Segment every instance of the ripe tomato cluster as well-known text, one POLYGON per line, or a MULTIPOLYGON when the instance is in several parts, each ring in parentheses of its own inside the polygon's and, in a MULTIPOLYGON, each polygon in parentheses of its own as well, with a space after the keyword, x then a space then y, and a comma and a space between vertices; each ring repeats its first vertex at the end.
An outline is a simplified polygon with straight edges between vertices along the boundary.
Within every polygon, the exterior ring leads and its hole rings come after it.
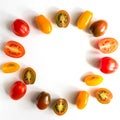
MULTIPOLYGON (((89 29, 91 35, 92 34, 94 37, 98 37, 104 35, 106 30, 107 30, 108 26, 107 22, 104 20, 98 20, 91 23, 92 17, 93 19, 93 14, 92 12, 87 10, 87 11, 83 12, 79 17, 76 24, 77 27, 82 30, 89 29)), ((26 93, 27 89, 27 85, 31 84, 35 84, 34 83, 36 79, 36 73, 34 69, 30 67, 26 67, 22 72, 21 81, 17 81, 12 84, 9 91, 9 94, 12 99, 15 100, 21 99, 26 93)), ((10 40, 5 44, 4 49, 4 53, 10 57, 17 58, 19 58, 25 55, 25 49, 23 45, 13 40, 10 40)), ((118 48, 118 41, 115 39, 111 37, 106 37, 108 38, 103 38, 99 39, 97 43, 98 49, 101 53, 108 54, 112 53, 113 52, 118 48)), ((26 37, 30 32, 30 28, 27 22, 21 19, 15 19, 11 25, 11 29, 13 33, 20 37, 26 37)), ((99 70, 107 75, 116 71, 118 67, 118 64, 116 60, 110 57, 107 56, 100 59, 99 70)), ((52 31, 52 25, 48 18, 41 14, 41 15, 36 16, 35 21, 36 25, 42 32, 46 34, 50 34, 52 31)), ((65 28, 69 25, 70 21, 70 16, 67 11, 63 10, 59 10, 58 12, 57 10, 55 17, 56 25, 61 28, 65 28)), ((98 101, 103 104, 108 104, 111 100, 113 96, 111 91, 106 88, 98 88, 95 92, 95 96, 98 101)), ((47 108, 51 103, 51 97, 49 93, 45 91, 41 91, 43 92, 40 92, 36 99, 36 106, 41 110, 43 110, 47 108)), ((62 115, 67 112, 68 107, 68 103, 66 99, 62 98, 58 98, 58 99, 54 101, 53 108, 54 112, 58 115, 62 115)), ((78 109, 82 109, 86 107, 87 103, 88 103, 89 95, 88 91, 82 90, 84 91, 79 91, 79 92, 76 98, 76 103, 75 103, 78 109)), ((96 86, 102 83, 104 78, 100 75, 96 74, 91 74, 84 77, 84 82, 89 86, 96 86)), ((5 73, 11 73, 16 72, 19 68, 20 70, 20 66, 18 63, 12 62, 7 62, 9 63, 4 63, 2 66, 2 71, 5 73)))

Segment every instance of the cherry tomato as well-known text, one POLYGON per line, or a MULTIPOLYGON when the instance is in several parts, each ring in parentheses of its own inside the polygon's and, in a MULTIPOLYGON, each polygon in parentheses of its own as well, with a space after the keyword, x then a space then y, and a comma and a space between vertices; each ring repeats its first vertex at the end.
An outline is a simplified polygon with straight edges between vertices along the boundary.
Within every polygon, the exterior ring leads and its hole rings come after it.
POLYGON ((2 72, 6 73, 10 73, 15 72, 20 68, 20 65, 18 63, 12 62, 6 62, 8 63, 4 63, 2 66, 2 72))
POLYGON ((91 21, 93 16, 93 13, 92 12, 87 10, 88 11, 83 12, 80 16, 77 21, 77 27, 80 29, 85 30, 87 28, 91 21))
POLYGON ((68 26, 70 22, 70 17, 67 11, 63 10, 59 10, 56 14, 55 18, 56 22, 56 23, 58 26, 59 27, 63 27, 64 28, 68 26))
POLYGON ((27 88, 25 83, 24 85, 24 83, 20 81, 17 81, 13 83, 10 88, 9 94, 10 96, 13 100, 17 100, 21 98, 25 95, 27 88))
POLYGON ((77 96, 76 101, 76 105, 78 109, 84 109, 86 106, 88 102, 89 94, 87 91, 80 91, 77 96))
POLYGON ((95 96, 99 102, 103 104, 107 104, 110 103, 110 102, 113 97, 113 96, 110 90, 109 90, 105 88, 99 88, 97 91, 96 89, 95 96))
POLYGON ((34 84, 34 83, 36 79, 36 73, 33 68, 29 67, 28 67, 24 69, 22 73, 22 80, 23 80, 25 84, 34 84))
POLYGON ((50 94, 44 91, 40 93, 37 98, 37 103, 36 104, 39 109, 42 110, 46 109, 50 104, 51 100, 50 94))
POLYGON ((103 57, 102 59, 101 57, 100 64, 100 68, 101 72, 106 73, 107 74, 112 73, 116 71, 118 67, 118 64, 116 60, 110 57, 103 57))
POLYGON ((92 33, 95 37, 102 36, 105 32, 108 26, 107 22, 104 20, 99 20, 92 23, 94 24, 91 24, 90 29, 92 33))
POLYGON ((25 50, 23 46, 19 43, 15 41, 11 41, 13 40, 9 41, 5 44, 4 49, 5 54, 9 56, 14 58, 18 58, 22 57, 25 53, 25 50))
POLYGON ((118 47, 118 41, 116 39, 112 38, 102 38, 104 39, 100 39, 98 42, 98 47, 101 52, 106 54, 114 52, 118 47))
POLYGON ((54 112, 58 115, 63 115, 67 112, 68 106, 68 104, 66 100, 62 98, 57 99, 54 103, 53 108, 54 112))
POLYGON ((89 75, 85 76, 84 81, 88 86, 95 86, 100 84, 101 82, 102 84, 103 78, 101 75, 93 74, 91 75, 89 75))
POLYGON ((28 23, 21 19, 16 19, 12 24, 11 29, 12 27, 12 30, 17 36, 24 37, 28 35, 30 31, 30 29, 28 23))
POLYGON ((38 28, 44 33, 48 34, 52 32, 52 26, 49 20, 43 15, 40 15, 35 18, 35 22, 38 28))

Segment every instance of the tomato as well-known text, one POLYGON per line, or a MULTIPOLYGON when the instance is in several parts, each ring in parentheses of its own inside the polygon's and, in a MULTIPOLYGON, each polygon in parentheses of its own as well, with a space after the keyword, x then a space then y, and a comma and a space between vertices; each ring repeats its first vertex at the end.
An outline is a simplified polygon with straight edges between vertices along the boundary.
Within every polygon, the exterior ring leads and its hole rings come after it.
POLYGON ((101 57, 100 64, 100 68, 101 72, 106 73, 107 74, 112 73, 116 71, 118 67, 118 64, 116 60, 110 57, 103 57, 102 59, 101 57))
POLYGON ((101 52, 106 54, 114 52, 118 47, 118 41, 116 39, 112 38, 102 38, 104 39, 100 39, 98 42, 98 47, 101 52))
POLYGON ((2 72, 6 73, 10 73, 15 72, 20 68, 20 65, 18 63, 12 62, 6 62, 8 63, 4 63, 2 66, 2 72))
POLYGON ((21 46, 23 45, 15 41, 10 40, 12 41, 9 41, 5 44, 4 49, 4 53, 9 56, 14 58, 18 58, 22 57, 25 53, 25 50, 23 46, 21 46))
POLYGON ((103 78, 101 75, 93 74, 91 75, 89 75, 85 76, 84 81, 88 86, 95 86, 100 84, 101 82, 102 84, 103 78))
POLYGON ((70 22, 70 17, 67 11, 63 10, 59 10, 56 14, 55 18, 56 22, 56 23, 58 26, 59 27, 63 27, 64 28, 68 26, 70 22))
POLYGON ((95 95, 95 96, 100 103, 105 104, 111 103, 110 102, 113 97, 113 96, 110 90, 109 90, 105 88, 100 88, 96 90, 95 95))
POLYGON ((77 21, 77 27, 80 29, 85 30, 87 28, 91 21, 93 17, 93 13, 92 12, 87 10, 88 11, 83 12, 80 16, 77 21))
POLYGON ((76 101, 76 105, 78 109, 84 109, 86 106, 88 102, 89 94, 87 91, 80 91, 77 96, 76 101))
POLYGON ((38 95, 36 104, 39 109, 42 110, 46 109, 50 104, 51 100, 50 94, 44 91, 42 92, 38 95))
POLYGON ((28 67, 24 69, 22 73, 22 80, 23 80, 25 84, 34 84, 34 83, 36 79, 36 73, 33 68, 29 67, 28 67))
POLYGON ((100 20, 93 22, 90 27, 90 30, 95 37, 102 36, 105 32, 108 26, 107 22, 104 20, 100 20))
POLYGON ((58 115, 63 115, 67 112, 68 106, 68 105, 67 101, 63 98, 61 98, 57 99, 54 103, 53 108, 54 112, 58 115))
POLYGON ((10 97, 14 100, 17 100, 21 98, 25 95, 27 89, 26 85, 22 82, 21 81, 17 81, 15 82, 11 85, 9 93, 10 97))
POLYGON ((37 17, 36 15, 35 22, 37 26, 43 33, 48 34, 52 32, 52 26, 49 20, 43 15, 38 15, 37 17))
POLYGON ((17 19, 15 20, 14 20, 11 26, 12 31, 18 36, 23 37, 27 36, 29 34, 30 30, 28 23, 21 19, 17 19))

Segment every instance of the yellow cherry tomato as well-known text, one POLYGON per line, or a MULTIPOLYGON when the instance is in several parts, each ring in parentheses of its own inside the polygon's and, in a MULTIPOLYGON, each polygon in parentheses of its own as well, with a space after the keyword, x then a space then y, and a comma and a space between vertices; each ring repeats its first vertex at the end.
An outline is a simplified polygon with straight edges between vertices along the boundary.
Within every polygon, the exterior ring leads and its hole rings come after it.
POLYGON ((89 75, 85 76, 84 81, 88 86, 95 86, 100 84, 101 82, 102 84, 103 78, 101 75, 91 74, 93 75, 89 75))
POLYGON ((93 13, 92 12, 87 10, 88 11, 83 12, 80 16, 77 21, 77 26, 78 28, 83 30, 87 28, 87 27, 90 23, 93 16, 93 13))
POLYGON ((43 15, 40 15, 35 18, 35 22, 38 28, 44 33, 48 34, 52 32, 52 26, 49 20, 43 15))
POLYGON ((8 62, 2 65, 2 72, 6 73, 10 73, 15 72, 20 68, 20 65, 18 63, 12 62, 8 62))
POLYGON ((77 96, 76 101, 76 105, 78 109, 84 109, 86 106, 88 102, 89 94, 87 91, 80 91, 77 96))

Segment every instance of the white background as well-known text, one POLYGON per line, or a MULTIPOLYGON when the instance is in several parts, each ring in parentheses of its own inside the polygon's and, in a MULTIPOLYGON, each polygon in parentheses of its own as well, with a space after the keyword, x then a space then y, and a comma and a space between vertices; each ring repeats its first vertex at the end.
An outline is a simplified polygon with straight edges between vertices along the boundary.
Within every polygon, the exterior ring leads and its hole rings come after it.
POLYGON ((106 55, 101 53, 96 49, 94 48, 95 38, 91 35, 84 31, 78 29, 75 24, 76 21, 82 11, 88 10, 92 11, 94 15, 93 20, 105 19, 108 23, 108 28, 104 36, 100 37, 113 37, 119 41, 120 37, 120 23, 119 10, 120 12, 119 0, 53 0, 0 0, 0 66, 6 62, 12 61, 17 62, 21 66, 20 70, 14 73, 8 74, 3 73, 0 70, 0 120, 41 120, 77 120, 81 119, 86 120, 90 119, 94 120, 109 119, 114 119, 119 120, 120 118, 119 112, 120 112, 120 72, 119 68, 114 74, 104 74, 100 72, 99 67, 95 64, 100 57, 106 56, 110 56, 116 59, 120 64, 120 47, 114 53, 106 55), (17 80, 20 80, 20 73, 24 67, 32 67, 36 72, 37 76, 35 84, 27 86, 27 92, 24 97, 17 101, 12 100, 8 95, 8 91, 11 84, 17 80), (5 55, 3 51, 4 44, 9 40, 14 40, 19 42, 25 47, 26 53, 22 58, 15 59, 5 55), (26 37, 22 38, 17 36, 11 31, 10 26, 13 20, 17 19, 15 18, 20 18, 25 20, 29 24, 30 28, 30 34, 26 37), (45 34, 36 28, 34 21, 35 16, 40 14, 44 14, 51 21, 53 29, 52 33, 48 35, 45 34), (104 105, 100 104, 93 96, 94 90, 99 87, 103 87, 107 88, 111 90, 113 94, 113 98, 110 104, 104 105), (64 29, 57 27, 54 20, 54 16, 57 10, 61 9, 67 10, 70 15, 71 21, 68 27, 64 29), (51 105, 45 110, 40 110, 36 107, 35 102, 36 97, 42 90, 49 92, 51 96, 51 105), (68 101, 69 107, 67 113, 62 116, 59 116, 54 113, 52 109, 52 104, 55 98, 64 98, 68 101), (83 76, 90 72, 102 75, 104 79, 103 83, 95 87, 90 87, 85 84, 82 80, 83 76), (75 105, 75 98, 78 91, 87 90, 90 94, 89 100, 87 106, 82 110, 77 109, 75 105))

